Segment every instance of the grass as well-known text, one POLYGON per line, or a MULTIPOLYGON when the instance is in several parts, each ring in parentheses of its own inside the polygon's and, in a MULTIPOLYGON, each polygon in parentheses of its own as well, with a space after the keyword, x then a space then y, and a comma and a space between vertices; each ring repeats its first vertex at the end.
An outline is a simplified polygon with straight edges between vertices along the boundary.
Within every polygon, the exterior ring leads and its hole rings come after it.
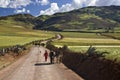
POLYGON ((115 36, 113 37, 120 38, 120 33, 103 33, 106 35, 115 36))
POLYGON ((54 36, 52 32, 46 32, 48 33, 41 31, 36 31, 38 32, 33 31, 29 31, 27 32, 18 32, 10 34, 11 33, 5 33, 1 35, 0 36, 0 47, 9 46, 15 45, 18 44, 22 45, 26 43, 30 42, 34 40, 41 40, 49 38, 54 36))
MULTIPOLYGON (((66 45, 69 46, 73 46, 69 48, 72 50, 77 51, 83 51, 83 52, 87 50, 87 48, 79 47, 74 47, 77 46, 83 46, 87 45, 85 46, 94 45, 120 45, 120 41, 118 40, 113 39, 103 36, 98 35, 94 33, 88 33, 72 32, 48 32, 36 30, 26 29, 27 28, 20 25, 16 25, 12 23, 12 21, 9 22, 9 21, 5 24, 4 20, 3 23, 0 23, 0 48, 8 46, 17 45, 15 44, 20 44, 20 45, 30 42, 34 40, 38 40, 45 39, 53 37, 55 33, 59 33, 63 35, 65 37, 61 40, 53 42, 53 44, 60 46, 66 45)), ((119 54, 120 54, 119 48, 98 48, 98 50, 103 51, 105 50, 111 53, 107 55, 106 54, 106 58, 113 59, 117 57, 118 58, 119 58, 119 54)), ((114 35, 112 36, 120 37, 120 34, 118 33, 113 33, 115 34, 109 33, 109 35, 114 35)))
MULTIPOLYGON (((108 52, 110 53, 105 55, 105 57, 108 59, 114 60, 116 57, 119 62, 120 60, 120 47, 96 47, 96 51, 107 52, 108 52)), ((77 52, 83 52, 83 53, 87 51, 89 47, 90 46, 85 47, 77 46, 69 46, 70 50, 77 52)))
POLYGON ((66 38, 106 38, 108 37, 100 36, 96 35, 96 33, 86 33, 74 32, 58 32, 61 34, 66 38))
MULTIPOLYGON (((50 38, 54 36, 54 33, 53 32, 49 32, 34 30, 29 29, 31 28, 22 27, 24 26, 12 24, 12 21, 8 21, 5 23, 6 22, 0 23, 0 49, 3 49, 1 48, 11 46, 18 45, 16 44, 22 45, 29 42, 36 40, 41 40, 50 38)), ((4 68, 4 67, 9 65, 13 62, 15 61, 13 57, 14 56, 12 56, 8 54, 4 55, 6 56, 0 56, 0 69, 4 68)))
POLYGON ((120 45, 120 41, 119 40, 111 39, 103 39, 89 38, 64 38, 64 39, 60 41, 56 41, 58 42, 54 44, 65 45, 72 46, 85 45, 120 45))
POLYGON ((89 45, 87 46, 92 45, 120 45, 120 41, 118 40, 109 38, 104 36, 98 35, 95 33, 86 33, 72 32, 62 32, 61 34, 65 37, 63 39, 59 41, 53 42, 54 45, 61 45, 76 46, 80 46, 89 45))
MULTIPOLYGON (((107 37, 98 35, 94 33, 87 33, 71 32, 62 32, 61 34, 65 37, 61 40, 53 42, 53 44, 57 46, 58 47, 62 47, 60 46, 66 45, 73 51, 79 52, 83 52, 83 53, 87 51, 87 50, 90 45, 97 46, 103 46, 101 47, 96 47, 97 49, 97 51, 101 51, 103 52, 105 51, 111 53, 104 56, 108 59, 112 59, 113 61, 116 57, 117 58, 119 62, 120 60, 120 49, 119 44, 120 46, 120 41, 116 39, 114 39, 107 37), (112 46, 116 46, 117 47, 112 47, 112 46)), ((109 35, 113 35, 114 36, 119 37, 120 35, 119 33, 113 33, 115 34, 109 33, 109 35)))
POLYGON ((80 18, 83 20, 86 20, 92 18, 96 18, 101 20, 101 18, 93 14, 94 15, 83 14, 79 16, 81 17, 80 18))
POLYGON ((41 40, 53 37, 54 35, 54 33, 52 32, 48 32, 35 30, 27 29, 24 27, 17 25, 10 24, 9 26, 7 22, 5 26, 5 24, 1 25, 0 26, 0 48, 8 46, 12 46, 18 44, 22 45, 29 42, 36 40, 41 40))

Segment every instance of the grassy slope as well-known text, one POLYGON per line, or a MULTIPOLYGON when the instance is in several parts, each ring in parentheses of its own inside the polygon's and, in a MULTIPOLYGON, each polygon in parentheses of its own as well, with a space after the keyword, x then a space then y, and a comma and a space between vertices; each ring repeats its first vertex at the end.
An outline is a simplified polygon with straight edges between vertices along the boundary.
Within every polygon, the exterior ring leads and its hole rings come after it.
POLYGON ((34 31, 30 29, 26 29, 26 27, 21 26, 13 24, 11 24, 11 21, 10 23, 6 23, 5 25, 5 23, 1 23, 0 28, 0 47, 9 46, 15 45, 18 44, 24 44, 34 40, 37 40, 49 38, 54 36, 55 35, 51 32, 37 31, 38 30, 35 31, 34 29, 34 31))

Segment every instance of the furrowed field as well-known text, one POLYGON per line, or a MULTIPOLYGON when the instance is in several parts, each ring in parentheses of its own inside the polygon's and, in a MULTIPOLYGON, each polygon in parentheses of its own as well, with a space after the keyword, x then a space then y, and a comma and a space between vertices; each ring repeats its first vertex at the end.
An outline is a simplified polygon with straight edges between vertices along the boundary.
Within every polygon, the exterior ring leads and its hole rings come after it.
MULTIPOLYGON (((60 40, 53 43, 55 45, 59 47, 63 45, 67 45, 70 49, 71 50, 77 52, 83 52, 83 53, 87 51, 90 45, 94 46, 96 49, 96 51, 107 52, 108 52, 110 53, 105 55, 105 57, 108 59, 112 59, 113 61, 116 57, 119 62, 120 60, 120 45, 119 47, 120 43, 120 40, 114 39, 104 36, 98 35, 95 33, 81 33, 75 32, 77 33, 69 32, 63 32, 61 33, 64 37, 63 40, 60 40)), ((120 35, 120 33, 111 33, 107 34, 107 33, 105 34, 119 37, 120 35)))

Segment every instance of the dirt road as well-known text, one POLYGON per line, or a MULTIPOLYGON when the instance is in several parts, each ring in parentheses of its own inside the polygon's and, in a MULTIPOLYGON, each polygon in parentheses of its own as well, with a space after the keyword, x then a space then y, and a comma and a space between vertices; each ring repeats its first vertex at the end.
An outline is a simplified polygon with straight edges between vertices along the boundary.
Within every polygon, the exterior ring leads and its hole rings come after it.
POLYGON ((11 65, 7 67, 0 71, 0 80, 83 80, 83 79, 69 69, 67 68, 62 64, 49 64, 49 58, 47 62, 44 61, 44 57, 43 55, 45 51, 46 50, 49 52, 50 51, 43 47, 41 47, 35 46, 37 47, 32 47, 30 52, 28 52, 30 53, 26 55, 11 65))

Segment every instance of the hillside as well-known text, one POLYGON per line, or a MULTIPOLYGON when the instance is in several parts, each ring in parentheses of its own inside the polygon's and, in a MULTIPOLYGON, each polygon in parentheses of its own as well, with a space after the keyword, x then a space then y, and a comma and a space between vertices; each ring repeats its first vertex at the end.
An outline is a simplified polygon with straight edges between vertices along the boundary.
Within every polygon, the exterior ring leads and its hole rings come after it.
POLYGON ((1 28, 3 32, 4 31, 8 29, 12 29, 10 30, 15 29, 13 30, 17 29, 16 30, 18 29, 18 31, 21 29, 33 29, 33 26, 37 25, 42 22, 42 21, 33 16, 29 14, 14 14, 16 15, 12 15, 0 17, 0 30, 1 28))
POLYGON ((47 15, 43 15, 36 17, 33 16, 29 14, 18 14, 2 17, 0 17, 0 28, 4 30, 7 28, 10 29, 8 28, 18 29, 16 28, 25 29, 39 29, 44 30, 61 31, 84 31, 101 32, 119 32, 120 30, 120 6, 108 6, 98 7, 92 6, 94 7, 88 7, 82 8, 68 12, 61 13, 57 13, 53 15, 49 16, 47 15))
MULTIPOLYGON (((43 23, 39 25, 35 26, 35 29, 43 29, 54 30, 58 30, 62 31, 69 30, 73 31, 75 30, 79 31, 83 31, 98 30, 105 31, 109 32, 109 30, 114 31, 114 30, 119 28, 120 20, 120 6, 106 6, 102 7, 89 7, 83 8, 76 10, 70 11, 72 12, 58 13, 51 16, 49 16, 49 18, 44 19, 43 23)), ((41 16, 38 17, 41 18, 41 16)))

